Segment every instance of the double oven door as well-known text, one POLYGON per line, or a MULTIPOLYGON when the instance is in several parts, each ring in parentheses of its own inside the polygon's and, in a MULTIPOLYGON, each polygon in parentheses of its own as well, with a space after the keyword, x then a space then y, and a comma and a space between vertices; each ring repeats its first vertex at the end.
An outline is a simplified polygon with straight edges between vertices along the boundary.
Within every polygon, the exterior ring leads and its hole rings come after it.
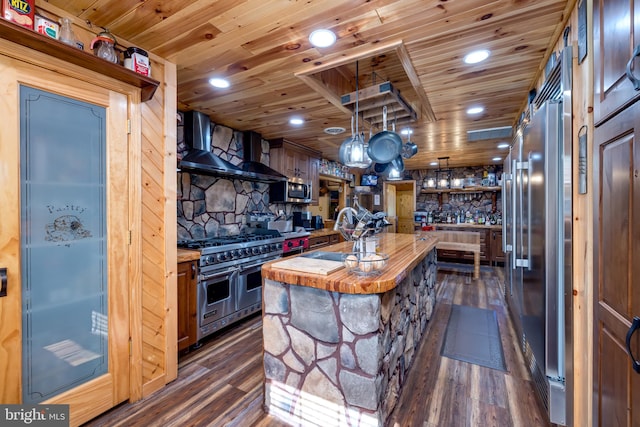
POLYGON ((262 284, 261 267, 265 260, 252 264, 240 267, 239 278, 238 282, 237 305, 238 311, 248 310, 246 314, 256 311, 260 308, 262 293, 262 284))
POLYGON ((229 324, 261 309, 262 293, 262 285, 261 266, 266 262, 279 257, 274 257, 213 272, 201 273, 198 289, 198 340, 211 333, 229 324))
POLYGON ((214 272, 202 273, 198 286, 198 340, 229 323, 227 317, 235 313, 237 305, 237 293, 239 270, 238 268, 232 268, 214 272))

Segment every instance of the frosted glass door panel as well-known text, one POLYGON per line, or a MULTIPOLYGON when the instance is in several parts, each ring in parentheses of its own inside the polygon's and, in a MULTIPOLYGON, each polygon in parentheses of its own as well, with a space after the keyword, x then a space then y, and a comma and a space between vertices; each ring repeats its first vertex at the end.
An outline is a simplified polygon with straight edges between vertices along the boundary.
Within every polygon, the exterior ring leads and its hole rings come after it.
POLYGON ((106 192, 106 112, 106 108, 23 86, 20 91, 21 185, 21 213, 23 353, 23 403, 38 403, 106 373, 108 369, 107 315, 106 192))

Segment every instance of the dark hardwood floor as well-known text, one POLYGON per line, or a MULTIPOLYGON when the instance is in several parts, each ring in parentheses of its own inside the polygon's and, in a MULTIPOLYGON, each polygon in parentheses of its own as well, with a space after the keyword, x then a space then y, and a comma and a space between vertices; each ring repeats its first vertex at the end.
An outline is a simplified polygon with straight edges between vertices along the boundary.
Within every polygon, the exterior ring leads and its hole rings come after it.
MULTIPOLYGON (((514 332, 499 286, 503 279, 502 268, 482 267, 480 280, 473 280, 470 271, 439 270, 436 310, 406 381, 404 390, 389 423, 390 427, 506 426, 523 427, 550 426, 537 399, 516 342, 514 332), (492 369, 439 356, 452 303, 493 310, 497 313, 507 372, 492 369)), ((121 405, 86 424, 87 427, 116 426, 202 426, 275 427, 284 425, 276 419, 265 415, 262 408, 263 390, 261 318, 258 314, 207 339, 202 347, 180 358, 178 379, 142 401, 121 405)))

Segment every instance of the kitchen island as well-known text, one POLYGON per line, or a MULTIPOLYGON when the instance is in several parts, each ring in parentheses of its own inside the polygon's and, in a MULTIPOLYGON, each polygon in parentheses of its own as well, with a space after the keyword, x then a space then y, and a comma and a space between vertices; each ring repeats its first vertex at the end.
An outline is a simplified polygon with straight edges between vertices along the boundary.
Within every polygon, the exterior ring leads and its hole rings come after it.
MULTIPOLYGON (((405 377, 435 306, 436 257, 435 250, 436 238, 405 234, 382 233, 378 235, 380 251, 389 255, 389 261, 380 274, 375 276, 360 276, 343 268, 327 275, 308 273, 277 268, 277 260, 262 266, 263 283, 263 326, 266 411, 290 424, 382 426, 395 406, 404 384, 405 377)), ((351 252, 352 242, 342 242, 322 249, 333 252, 351 252)))

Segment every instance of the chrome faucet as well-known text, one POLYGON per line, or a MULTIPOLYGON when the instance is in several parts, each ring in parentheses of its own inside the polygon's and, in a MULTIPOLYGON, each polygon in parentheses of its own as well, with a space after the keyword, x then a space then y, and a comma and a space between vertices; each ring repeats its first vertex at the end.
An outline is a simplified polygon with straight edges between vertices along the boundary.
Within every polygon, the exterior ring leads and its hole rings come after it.
POLYGON ((358 212, 357 210, 352 207, 346 207, 342 209, 341 209, 338 214, 334 225, 334 231, 338 231, 341 223, 342 216, 343 216, 348 213, 349 213, 354 216, 357 216, 358 212))

